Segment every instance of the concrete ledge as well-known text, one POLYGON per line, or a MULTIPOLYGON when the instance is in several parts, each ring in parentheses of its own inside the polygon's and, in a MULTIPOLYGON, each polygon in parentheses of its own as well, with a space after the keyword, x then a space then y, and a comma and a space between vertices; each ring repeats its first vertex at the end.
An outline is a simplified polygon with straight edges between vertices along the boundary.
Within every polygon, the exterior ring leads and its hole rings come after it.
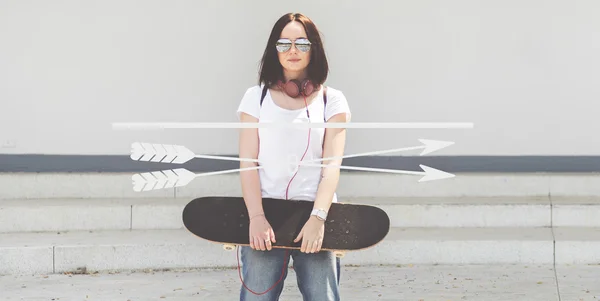
POLYGON ((174 189, 166 189, 154 190, 141 193, 133 191, 132 174, 124 173, 53 173, 49 174, 41 173, 0 173, 0 183, 2 183, 2 189, 0 189, 0 199, 30 199, 53 198, 81 198, 85 199, 96 198, 138 198, 161 197, 174 197, 174 189))
MULTIPOLYGON (((21 232, 99 230, 122 230, 179 229, 183 228, 182 211, 191 198, 144 198, 99 199, 25 199, 3 200, 0 204, 0 233, 21 232)), ((375 197, 368 198, 356 197, 354 198, 342 198, 339 202, 356 203, 377 206, 386 211, 390 217, 392 227, 548 227, 552 224, 550 202, 548 197, 394 197, 375 197)))
MULTIPOLYGON (((5 173, 0 175, 0 183, 4 184, 0 192, 0 199, 76 198, 172 198, 192 198, 211 195, 240 196, 241 192, 239 175, 228 174, 198 178, 181 187, 139 192, 133 191, 132 174, 51 174, 5 173)), ((449 197, 460 196, 547 196, 549 192, 549 177, 544 175, 458 175, 454 178, 435 181, 418 183, 419 176, 389 175, 362 173, 344 173, 340 179, 337 191, 341 197, 416 197, 439 196, 449 197)), ((580 190, 578 194, 584 193, 580 190)))
POLYGON ((552 197, 553 211, 552 209, 553 219, 553 225, 556 227, 600 227, 600 197, 552 197))
POLYGON ((412 197, 401 197, 365 198, 355 197, 340 200, 342 202, 368 204, 380 207, 389 214, 392 227, 532 227, 551 227, 551 205, 548 197, 412 197))
MULTIPOLYGON (((485 174, 458 174, 453 178, 427 182, 417 182, 422 176, 360 172, 343 173, 340 179, 337 192, 340 197, 460 197, 468 196, 487 197, 497 197, 516 196, 520 197, 543 196, 600 196, 600 173, 580 174, 485 174)), ((185 186, 141 192, 133 191, 132 176, 136 173, 59 173, 55 174, 33 173, 0 173, 0 183, 4 184, 0 192, 0 199, 78 198, 194 198, 199 196, 216 195, 237 196, 241 195, 240 179, 238 174, 226 174, 196 178, 185 186)))
POLYGON ((592 173, 590 174, 556 174, 550 177, 549 178, 549 195, 558 197, 567 196, 600 196, 600 173, 592 173))
POLYGON ((83 199, 58 199, 19 199, 1 200, 0 205, 0 233, 25 232, 100 230, 158 229, 181 229, 183 226, 181 214, 184 207, 190 200, 181 198, 177 199, 171 198, 129 198, 113 199, 109 198, 83 199))
MULTIPOLYGON (((392 227, 453 227, 551 227, 600 227, 600 198, 586 197, 477 197, 341 197, 339 202, 356 203, 377 206, 386 211, 390 217, 392 227)), ((193 198, 133 198, 57 199, 21 199, 1 200, 0 205, 0 233, 21 232, 98 230, 118 230, 183 229, 181 215, 184 207, 193 198)))
POLYGON ((592 264, 596 265, 600 264, 600 227, 558 227, 554 229, 556 244, 556 264, 592 264))
MULTIPOLYGON (((340 197, 427 197, 490 196, 547 196, 549 192, 549 176, 542 174, 459 174, 452 178, 428 182, 418 182, 420 176, 410 176, 395 174, 389 174, 358 172, 343 173, 339 182, 337 192, 340 197)), ((200 195, 209 195, 222 194, 225 189, 228 194, 241 195, 239 175, 228 175, 227 176, 209 177, 194 181, 185 186, 176 188, 176 197, 192 197, 200 195)), ((581 189, 578 193, 582 193, 581 189)))
POLYGON ((137 203, 132 205, 131 222, 131 229, 137 230, 158 229, 180 229, 184 227, 182 217, 182 213, 184 208, 193 198, 185 198, 169 199, 156 198, 158 199, 146 199, 142 202, 137 203))
POLYGON ((379 264, 383 263, 392 264, 490 264, 494 263, 511 264, 544 264, 553 262, 553 243, 551 230, 547 228, 409 228, 395 228, 379 246, 358 252, 349 253, 344 261, 347 264, 379 264))
MULTIPOLYGON (((54 266, 53 272, 81 272, 180 268, 217 267, 237 267, 236 251, 224 251, 221 245, 201 240, 185 230, 135 230, 133 231, 110 231, 92 232, 84 231, 58 234, 50 233, 30 233, 0 234, 0 254, 7 254, 2 258, 11 258, 11 262, 20 262, 9 268, 3 267, 4 273, 19 274, 35 271, 47 273, 49 266, 54 266), (19 253, 24 253, 28 250, 44 250, 45 256, 30 256, 18 261, 12 258, 19 258, 19 253)), ((553 259, 553 243, 551 230, 544 228, 527 228, 447 229, 417 229, 393 228, 388 237, 380 245, 364 250, 348 253, 343 259, 343 264, 397 264, 418 263, 437 264, 450 263, 454 264, 517 263, 551 263, 553 259)))
POLYGON ((5 200, 0 203, 0 232, 26 232, 49 231, 91 230, 129 229, 131 220, 131 206, 128 201, 106 199, 102 200, 96 199, 22 199, 18 200, 5 200))
POLYGON ((231 266, 235 257, 235 252, 224 252, 220 246, 197 242, 171 243, 158 241, 148 241, 138 244, 130 244, 119 243, 111 245, 56 246, 55 251, 55 272, 57 273, 81 270, 92 271, 107 271, 153 269, 210 267, 231 266))
MULTIPOLYGON (((53 252, 53 248, 51 245, 39 246, 35 246, 19 245, 15 244, 15 246, 4 246, 0 245, 0 275, 25 274, 46 274, 53 273, 54 269, 53 252)), ((11 241, 4 241, 3 244, 11 243, 11 241)))

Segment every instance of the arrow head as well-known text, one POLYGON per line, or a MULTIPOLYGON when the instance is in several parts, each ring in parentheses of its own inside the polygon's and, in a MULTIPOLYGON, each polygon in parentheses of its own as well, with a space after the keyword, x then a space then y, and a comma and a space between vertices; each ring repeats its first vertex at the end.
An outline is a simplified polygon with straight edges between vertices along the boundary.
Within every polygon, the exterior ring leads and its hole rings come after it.
POLYGON ((179 169, 175 169, 171 170, 176 174, 176 181, 174 185, 175 187, 179 187, 187 185, 190 182, 197 176, 195 173, 191 172, 184 168, 177 168, 179 169))
POLYGON ((428 181, 437 180, 455 177, 455 175, 436 169, 423 165, 419 165, 425 173, 425 174, 419 181, 419 182, 423 182, 428 181))
POLYGON ((420 155, 422 156, 439 150, 454 144, 454 142, 446 141, 431 140, 423 139, 419 139, 420 142, 424 144, 425 148, 421 153, 420 155))

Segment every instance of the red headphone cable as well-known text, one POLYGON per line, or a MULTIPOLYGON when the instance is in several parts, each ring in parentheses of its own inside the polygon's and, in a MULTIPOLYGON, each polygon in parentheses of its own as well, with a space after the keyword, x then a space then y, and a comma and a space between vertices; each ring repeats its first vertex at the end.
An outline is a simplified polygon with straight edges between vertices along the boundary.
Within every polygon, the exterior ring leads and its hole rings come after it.
MULTIPOLYGON (((256 295, 261 295, 265 294, 277 286, 277 284, 281 282, 283 278, 284 273, 287 266, 288 251, 286 248, 285 252, 284 263, 282 267, 281 276, 280 278, 272 287, 261 293, 257 293, 248 288, 244 282, 242 277, 241 272, 239 257, 239 252, 236 251, 236 255, 238 264, 238 271, 239 277, 245 289, 256 295)), ((288 183, 286 190, 286 201, 288 198, 288 194, 291 183, 299 171, 297 169, 296 171, 288 183)), ((300 161, 302 161, 308 151, 310 143, 311 130, 309 126, 308 140, 306 149, 300 161)), ((310 121, 310 116, 307 103, 306 96, 304 97, 305 106, 309 123, 310 121)))

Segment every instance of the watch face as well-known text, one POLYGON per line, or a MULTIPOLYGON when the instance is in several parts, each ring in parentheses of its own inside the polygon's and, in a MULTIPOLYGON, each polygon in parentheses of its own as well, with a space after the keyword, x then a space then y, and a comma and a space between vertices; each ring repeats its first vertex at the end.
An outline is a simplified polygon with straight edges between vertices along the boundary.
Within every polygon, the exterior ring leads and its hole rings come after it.
POLYGON ((323 220, 325 220, 327 215, 327 213, 323 210, 314 210, 312 214, 313 215, 315 215, 318 219, 323 220))

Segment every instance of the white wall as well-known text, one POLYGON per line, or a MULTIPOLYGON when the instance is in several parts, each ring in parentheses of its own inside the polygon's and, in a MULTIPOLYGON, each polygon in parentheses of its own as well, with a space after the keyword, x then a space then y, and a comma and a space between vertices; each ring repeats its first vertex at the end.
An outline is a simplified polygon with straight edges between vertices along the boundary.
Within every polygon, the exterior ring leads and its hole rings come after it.
POLYGON ((91 154, 128 154, 131 142, 176 143, 188 146, 196 153, 237 153, 237 133, 236 129, 170 130, 162 132, 113 131, 112 122, 235 122, 235 110, 246 88, 256 83, 258 62, 273 24, 285 11, 300 11, 312 18, 323 33, 331 69, 328 85, 343 90, 350 103, 354 122, 475 122, 475 128, 468 130, 391 130, 351 129, 348 136, 347 153, 416 145, 418 138, 449 140, 458 143, 438 154, 445 155, 600 155, 599 123, 594 119, 599 113, 600 87, 600 1, 547 0, 531 1, 307 1, 116 1, 40 1, 0 0, 0 143, 15 142, 14 147, 0 147, 2 153, 91 154))

